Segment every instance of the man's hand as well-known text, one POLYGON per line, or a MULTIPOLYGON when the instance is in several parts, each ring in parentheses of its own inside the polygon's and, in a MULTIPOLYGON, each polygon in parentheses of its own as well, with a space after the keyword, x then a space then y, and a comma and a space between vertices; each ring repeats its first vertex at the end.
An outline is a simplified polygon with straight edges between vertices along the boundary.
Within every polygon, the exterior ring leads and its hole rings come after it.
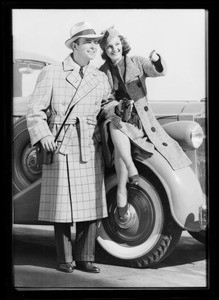
POLYGON ((156 62, 159 58, 159 57, 156 52, 155 50, 154 50, 150 53, 149 58, 151 62, 156 62))
MULTIPOLYGON (((118 105, 117 106, 117 110, 115 111, 119 112, 120 115, 122 115, 123 111, 123 101, 125 100, 121 99, 123 100, 120 100, 118 105)), ((132 110, 134 102, 134 100, 132 100, 130 101, 131 109, 132 110)))
POLYGON ((40 141, 44 149, 44 150, 54 152, 56 150, 57 144, 58 143, 54 142, 54 137, 52 136, 47 136, 43 138, 40 141))

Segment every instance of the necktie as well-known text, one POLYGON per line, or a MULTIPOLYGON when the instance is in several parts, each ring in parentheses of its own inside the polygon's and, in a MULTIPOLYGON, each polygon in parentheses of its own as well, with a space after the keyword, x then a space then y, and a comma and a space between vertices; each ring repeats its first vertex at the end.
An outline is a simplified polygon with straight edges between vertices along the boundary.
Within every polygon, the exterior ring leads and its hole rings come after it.
POLYGON ((83 71, 83 67, 80 67, 79 73, 82 79, 83 79, 84 76, 83 71))

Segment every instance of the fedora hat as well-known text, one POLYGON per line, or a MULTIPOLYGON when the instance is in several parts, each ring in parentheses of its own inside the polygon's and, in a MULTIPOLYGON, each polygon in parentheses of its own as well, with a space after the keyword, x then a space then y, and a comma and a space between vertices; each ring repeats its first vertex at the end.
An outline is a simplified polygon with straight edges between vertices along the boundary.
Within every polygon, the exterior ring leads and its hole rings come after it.
POLYGON ((70 37, 65 43, 66 46, 71 49, 71 44, 77 39, 81 37, 94 39, 98 39, 102 38, 102 35, 97 35, 92 25, 88 22, 80 22, 71 27, 70 32, 70 37))

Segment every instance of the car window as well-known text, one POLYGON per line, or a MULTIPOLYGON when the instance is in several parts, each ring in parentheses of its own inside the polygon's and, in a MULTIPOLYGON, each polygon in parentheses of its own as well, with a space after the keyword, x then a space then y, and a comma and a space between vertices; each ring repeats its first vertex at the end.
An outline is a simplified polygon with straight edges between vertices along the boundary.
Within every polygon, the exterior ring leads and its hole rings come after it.
POLYGON ((42 62, 30 60, 20 59, 16 59, 15 61, 14 59, 13 70, 13 96, 16 97, 26 97, 32 94, 39 74, 42 69, 46 64, 45 62, 42 62))

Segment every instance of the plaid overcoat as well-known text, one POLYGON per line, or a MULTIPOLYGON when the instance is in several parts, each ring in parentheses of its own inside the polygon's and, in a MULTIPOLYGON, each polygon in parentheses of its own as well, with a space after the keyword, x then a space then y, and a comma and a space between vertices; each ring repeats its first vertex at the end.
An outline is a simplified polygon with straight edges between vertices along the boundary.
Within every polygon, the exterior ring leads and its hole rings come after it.
POLYGON ((41 192, 39 211, 39 220, 53 222, 72 222, 93 220, 107 217, 107 209, 104 180, 104 166, 102 156, 101 144, 99 142, 99 134, 96 117, 100 111, 102 104, 106 104, 110 90, 107 76, 89 64, 85 70, 84 77, 82 81, 79 72, 79 66, 75 64, 70 55, 60 64, 46 66, 41 72, 39 76, 33 93, 31 97, 26 118, 30 136, 31 144, 33 145, 40 141, 43 137, 56 134, 61 125, 68 109, 74 104, 75 105, 58 139, 58 147, 51 165, 43 165, 41 192), (52 114, 48 126, 46 111, 49 107, 52 114))
MULTIPOLYGON (((120 118, 113 117, 107 110, 103 110, 100 116, 101 120, 107 119, 113 121, 116 126, 129 137, 134 145, 152 155, 155 148, 168 162, 174 170, 183 168, 191 164, 190 160, 176 141, 171 138, 162 127, 157 120, 152 110, 147 98, 146 77, 153 77, 164 76, 166 73, 166 65, 162 57, 160 55, 160 61, 163 68, 162 72, 157 71, 154 64, 146 58, 139 56, 128 57, 127 55, 126 60, 127 65, 125 82, 124 82, 127 92, 134 101, 134 105, 141 122, 146 135, 135 126, 129 123, 122 122, 120 118)), ((113 79, 110 68, 106 61, 100 68, 107 76, 112 89, 113 90, 114 86, 113 79)), ((109 121, 105 121, 102 132, 102 141, 105 149, 104 152, 110 154, 110 150, 108 148, 107 134, 108 130, 104 129, 109 121)), ((110 162, 110 157, 105 160, 110 162)))

